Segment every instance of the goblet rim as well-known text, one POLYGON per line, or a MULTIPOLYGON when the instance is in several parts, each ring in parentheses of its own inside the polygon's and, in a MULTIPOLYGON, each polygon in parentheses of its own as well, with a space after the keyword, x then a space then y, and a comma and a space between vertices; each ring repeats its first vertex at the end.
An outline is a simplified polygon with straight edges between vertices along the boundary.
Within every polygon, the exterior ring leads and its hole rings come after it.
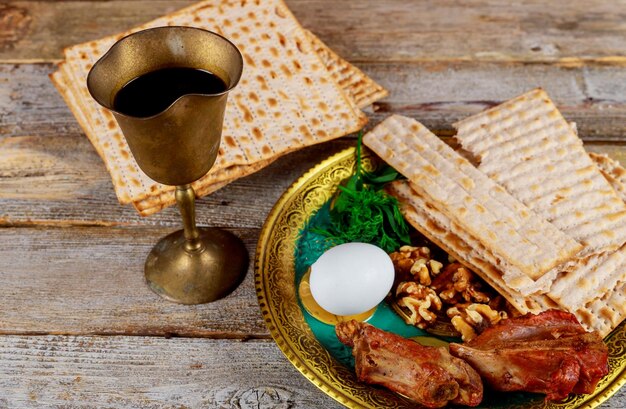
POLYGON ((98 104, 108 110, 113 112, 118 115, 136 120, 150 120, 161 115, 182 99, 191 96, 209 96, 213 97, 227 94, 238 85, 242 75, 243 69, 243 57, 241 52, 233 42, 221 34, 205 29, 197 27, 174 25, 172 26, 161 26, 145 29, 128 34, 118 40, 93 64, 88 73, 86 81, 89 94, 98 104), (105 59, 114 52, 114 48, 128 38, 133 36, 151 31, 159 31, 168 29, 179 29, 195 31, 202 31, 220 38, 232 46, 235 51, 240 63, 241 69, 239 74, 232 83, 228 85, 224 91, 213 93, 195 93, 185 94, 180 96, 164 109, 156 114, 145 117, 139 117, 126 114, 117 110, 112 106, 108 106, 101 103, 92 92, 91 87, 89 87, 90 79, 98 63, 105 59))

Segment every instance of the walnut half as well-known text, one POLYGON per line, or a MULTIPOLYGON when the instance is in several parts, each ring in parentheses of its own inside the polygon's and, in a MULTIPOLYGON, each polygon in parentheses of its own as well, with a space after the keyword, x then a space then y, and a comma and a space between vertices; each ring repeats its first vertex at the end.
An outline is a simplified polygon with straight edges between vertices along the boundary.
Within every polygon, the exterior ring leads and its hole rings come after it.
POLYGON ((470 341, 479 334, 483 332, 488 327, 494 325, 503 319, 507 319, 507 313, 503 311, 498 311, 494 310, 487 304, 474 303, 470 304, 458 304, 447 309, 446 313, 451 319, 452 324, 461 335, 464 342, 470 341))
POLYGON ((427 247, 402 246, 398 251, 390 254, 392 260, 396 271, 399 275, 407 280, 412 280, 424 285, 430 285, 434 276, 438 275, 443 267, 442 263, 431 258, 431 250, 427 247))
POLYGON ((436 290, 442 301, 448 304, 469 303, 488 303, 490 299, 489 295, 481 291, 482 287, 477 277, 469 270, 464 267, 459 263, 453 263, 448 265, 432 284, 432 288, 436 290))
POLYGON ((398 300, 398 305, 407 309, 410 311, 410 316, 405 318, 406 324, 414 325, 419 328, 424 329, 435 322, 437 318, 435 311, 440 311, 442 307, 442 303, 435 291, 421 284, 413 282, 401 282, 396 289, 396 296, 398 300))

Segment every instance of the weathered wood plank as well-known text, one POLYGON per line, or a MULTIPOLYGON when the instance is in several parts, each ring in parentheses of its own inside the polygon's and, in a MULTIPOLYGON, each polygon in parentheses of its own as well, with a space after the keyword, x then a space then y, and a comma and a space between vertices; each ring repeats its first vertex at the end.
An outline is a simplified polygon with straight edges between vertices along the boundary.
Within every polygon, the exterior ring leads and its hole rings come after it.
MULTIPOLYGON (((222 340, 172 338, 168 339, 129 337, 80 337, 48 336, 44 337, 2 336, 0 342, 0 407, 12 409, 50 407, 79 408, 239 408, 243 409, 298 408, 314 409, 341 408, 339 404, 319 390, 299 373, 282 355, 272 341, 237 342, 222 340)), ((602 405, 601 409, 623 409, 626 404, 626 391, 623 387, 616 395, 602 405)))
MULTIPOLYGON (((475 0, 462 2, 453 0, 439 1, 436 8, 427 2, 407 2, 402 0, 376 1, 287 0, 288 4, 304 26, 314 31, 335 50, 350 60, 369 61, 399 60, 406 61, 453 61, 462 60, 557 62, 569 64, 585 61, 592 61, 624 64, 626 51, 624 19, 626 12, 622 2, 597 0, 581 2, 559 1, 555 2, 531 1, 519 2, 475 0)), ((9 27, 0 38, 0 61, 60 59, 63 47, 121 31, 190 4, 194 0, 156 1, 117 1, 104 2, 62 1, 5 1, 0 9, 0 20, 8 23, 9 27)))
MULTIPOLYGON (((130 225, 156 225, 181 227, 181 219, 177 209, 172 207, 150 217, 142 218, 131 205, 121 206, 115 195, 112 183, 103 163, 87 139, 81 135, 52 137, 16 137, 0 140, 0 225, 52 225, 56 226, 89 225, 119 226, 130 225)), ((308 169, 332 153, 353 145, 353 141, 344 139, 310 148, 284 157, 260 172, 239 180, 196 202, 197 221, 201 225, 260 228, 273 205, 287 188, 308 169)))
POLYGON ((624 63, 624 27, 622 23, 626 13, 622 2, 604 2, 600 0, 585 2, 555 1, 551 2, 533 1, 514 2, 473 0, 467 1, 446 0, 437 2, 435 7, 429 2, 384 1, 330 2, 323 0, 308 0, 303 2, 293 1, 288 3, 305 27, 309 27, 341 55, 353 61, 447 61, 468 60, 491 61, 559 62, 568 64, 585 61, 624 63))
MULTIPOLYGON (((185 306, 165 301, 150 291, 144 282, 143 267, 147 255, 159 238, 173 231, 169 228, 139 228, 75 227, 70 229, 58 228, 0 228, 0 297, 2 304, 0 319, 0 334, 118 334, 167 336, 171 335, 226 338, 268 337, 268 332, 260 315, 256 297, 251 263, 245 280, 231 295, 219 301, 205 305, 185 306)), ((258 229, 230 229, 244 240, 251 259, 254 258, 258 229)))
POLYGON ((452 133, 452 123, 525 92, 536 87, 544 87, 566 118, 577 123, 581 137, 587 140, 622 140, 626 134, 626 111, 624 82, 626 75, 621 68, 608 66, 567 68, 553 65, 472 63, 427 63, 405 64, 394 63, 356 64, 389 90, 390 96, 376 105, 381 116, 390 113, 399 113, 417 118, 430 128, 441 133, 452 133))
MULTIPOLYGON (((376 105, 378 110, 371 118, 371 123, 376 123, 391 112, 413 116, 432 129, 450 133, 453 122, 538 86, 545 88, 568 119, 578 123, 581 136, 588 140, 623 140, 626 132, 626 71, 617 66, 567 68, 551 65, 460 62, 456 63, 377 63, 357 64, 367 73, 390 90, 390 96, 376 105)), ((42 136, 79 135, 81 131, 75 119, 46 76, 56 68, 51 64, 0 64, 0 140, 9 136, 42 136)))
POLYGON ((0 139, 9 136, 35 135, 40 136, 75 135, 82 132, 80 127, 62 98, 47 76, 55 70, 54 64, 1 64, 0 69, 0 139))
POLYGON ((0 6, 0 21, 5 22, 6 26, 0 37, 0 59, 14 61, 24 60, 29 61, 55 60, 62 58, 62 48, 122 31, 194 3, 194 0, 152 1, 127 1, 119 0, 113 2, 101 1, 5 1, 0 6))
POLYGON ((108 337, 65 337, 61 336, 31 337, 4 336, 0 341, 0 408, 40 408, 44 407, 125 409, 130 408, 258 408, 340 408, 339 404, 320 391, 297 371, 284 357, 272 341, 237 342, 222 340, 172 338, 108 337))

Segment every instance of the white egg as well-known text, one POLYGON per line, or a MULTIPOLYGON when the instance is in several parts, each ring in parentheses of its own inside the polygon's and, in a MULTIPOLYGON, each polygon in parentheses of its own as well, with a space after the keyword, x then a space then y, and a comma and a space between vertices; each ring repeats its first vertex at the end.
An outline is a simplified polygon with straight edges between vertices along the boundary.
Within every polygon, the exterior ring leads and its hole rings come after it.
POLYGON ((353 315, 365 312, 373 308, 383 300, 393 285, 394 277, 394 269, 393 264, 388 254, 377 246, 365 243, 346 243, 332 248, 327 251, 311 266, 310 283, 311 294, 317 303, 325 310, 336 315, 353 315))

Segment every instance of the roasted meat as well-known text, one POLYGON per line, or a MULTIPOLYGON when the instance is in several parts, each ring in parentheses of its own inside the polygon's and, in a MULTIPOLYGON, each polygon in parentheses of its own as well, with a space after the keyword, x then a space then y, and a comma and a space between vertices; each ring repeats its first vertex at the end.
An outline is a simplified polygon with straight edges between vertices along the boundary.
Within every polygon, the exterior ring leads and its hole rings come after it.
POLYGON ((429 408, 438 408, 450 403, 472 406, 478 405, 482 399, 483 390, 481 378, 466 362, 450 355, 446 348, 422 346, 416 342, 376 328, 368 324, 352 321, 336 325, 336 333, 340 341, 353 349, 356 373, 359 380, 369 383, 381 385, 401 394, 429 408))
POLYGON ((455 356, 466 360, 481 376, 486 383, 494 389, 504 391, 526 391, 546 394, 546 400, 562 400, 570 393, 592 393, 600 379, 608 373, 608 350, 598 333, 587 333, 572 314, 560 311, 551 310, 535 315, 528 314, 524 316, 501 321, 498 325, 491 327, 467 344, 450 344, 450 352, 455 356))
POLYGON ((530 314, 520 317, 502 321, 502 325, 494 326, 486 328, 480 335, 480 341, 466 343, 467 346, 484 348, 492 346, 501 346, 502 344, 517 341, 526 341, 556 339, 569 336, 586 333, 585 329, 580 325, 577 319, 573 314, 559 310, 549 310, 536 315, 530 314))

